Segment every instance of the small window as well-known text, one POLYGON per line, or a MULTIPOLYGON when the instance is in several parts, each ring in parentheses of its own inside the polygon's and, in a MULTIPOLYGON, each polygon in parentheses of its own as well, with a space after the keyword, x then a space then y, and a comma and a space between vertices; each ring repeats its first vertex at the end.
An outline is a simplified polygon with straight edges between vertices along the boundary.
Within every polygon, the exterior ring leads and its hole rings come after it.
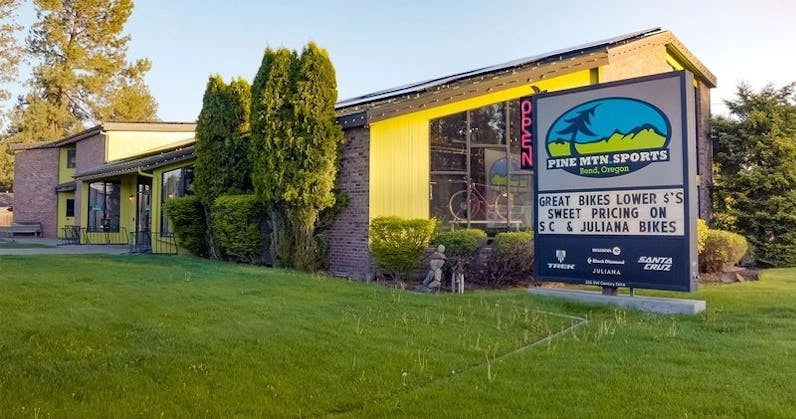
POLYGON ((76 167, 76 149, 72 148, 67 150, 66 165, 66 167, 72 169, 76 167))
POLYGON ((66 199, 66 217, 74 217, 75 215, 75 200, 73 199, 66 199))

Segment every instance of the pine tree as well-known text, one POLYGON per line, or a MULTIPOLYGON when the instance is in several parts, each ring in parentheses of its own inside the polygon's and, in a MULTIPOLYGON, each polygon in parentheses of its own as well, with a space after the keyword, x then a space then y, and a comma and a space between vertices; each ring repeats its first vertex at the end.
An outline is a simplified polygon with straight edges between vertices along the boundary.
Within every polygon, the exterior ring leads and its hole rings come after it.
MULTIPOLYGON (((4 84, 15 80, 19 63, 22 57, 23 50, 17 41, 15 35, 22 27, 15 20, 15 14, 19 4, 19 0, 0 0, 0 84, 4 84)), ((9 150, 8 144, 4 139, 0 139, 0 191, 10 190, 13 183, 13 156, 9 150)), ((8 91, 0 86, 0 102, 5 102, 10 96, 8 91)), ((5 118, 2 118, 1 126, 5 126, 5 118)))
MULTIPOLYGON (((206 220, 212 220, 210 212, 213 204, 218 196, 247 193, 251 190, 248 128, 249 122, 250 88, 249 83, 242 79, 235 79, 227 86, 220 76, 213 76, 209 79, 203 99, 203 105, 197 122, 196 135, 195 191, 205 210, 206 220)), ((207 233, 208 247, 213 258, 220 257, 213 227, 209 226, 207 233)))
POLYGON ((126 59, 126 49, 131 36, 122 34, 123 27, 132 12, 133 4, 131 0, 33 0, 38 15, 27 40, 27 53, 35 65, 27 94, 18 101, 10 116, 9 142, 25 142, 57 139, 81 130, 88 124, 105 120, 124 121, 150 121, 156 119, 156 104, 143 81, 143 75, 150 69, 151 63, 143 58, 129 64, 126 59))
POLYGON ((794 83, 778 89, 770 85, 756 93, 746 84, 738 87, 735 99, 725 101, 733 118, 715 117, 712 123, 716 138, 714 150, 715 175, 713 195, 714 223, 719 227, 735 231, 745 236, 754 247, 757 261, 764 266, 796 266, 796 100, 794 83))
MULTIPOLYGON (((15 80, 17 73, 18 65, 22 57, 23 50, 18 43, 15 34, 23 28, 15 21, 15 15, 20 2, 19 0, 0 0, 0 83, 7 83, 15 80)), ((4 101, 8 99, 9 95, 8 91, 4 89, 0 89, 0 101, 4 101)))

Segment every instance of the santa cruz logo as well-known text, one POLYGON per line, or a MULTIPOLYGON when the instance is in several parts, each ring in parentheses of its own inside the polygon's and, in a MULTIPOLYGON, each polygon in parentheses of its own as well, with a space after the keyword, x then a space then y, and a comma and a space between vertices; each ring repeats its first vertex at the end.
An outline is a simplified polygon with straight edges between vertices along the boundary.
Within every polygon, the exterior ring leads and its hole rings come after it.
POLYGON ((598 99, 580 104, 566 111, 556 119, 547 133, 545 144, 548 155, 547 169, 562 169, 579 176, 590 177, 608 177, 624 175, 640 169, 652 163, 669 160, 669 145, 671 134, 670 122, 660 109, 648 103, 635 99, 618 97, 598 99))

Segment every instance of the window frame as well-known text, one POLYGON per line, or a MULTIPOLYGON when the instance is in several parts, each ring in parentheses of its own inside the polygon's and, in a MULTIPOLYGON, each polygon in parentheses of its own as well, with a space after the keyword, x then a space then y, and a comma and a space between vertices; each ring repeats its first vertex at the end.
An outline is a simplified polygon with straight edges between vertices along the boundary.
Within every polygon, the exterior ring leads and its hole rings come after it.
POLYGON ((87 232, 119 233, 121 230, 121 182, 117 180, 102 180, 89 183, 87 210, 88 218, 87 232), (96 193, 97 189, 91 186, 97 184, 102 184, 102 206, 100 210, 103 214, 102 220, 109 219, 108 226, 116 228, 105 229, 104 225, 96 225, 95 217, 92 217, 92 212, 91 208, 92 204, 96 199, 92 200, 92 192, 96 193), (109 185, 115 185, 116 205, 116 212, 115 217, 108 217, 109 208, 108 201, 113 199, 113 194, 108 193, 109 185))
POLYGON ((165 205, 169 200, 194 194, 193 185, 195 177, 195 165, 192 164, 165 171, 161 174, 160 191, 160 228, 160 237, 173 237, 173 228, 170 221, 165 213, 165 205), (176 192, 171 198, 167 192, 166 184, 169 174, 179 171, 179 179, 176 185, 176 192), (190 172, 190 176, 185 175, 190 172))

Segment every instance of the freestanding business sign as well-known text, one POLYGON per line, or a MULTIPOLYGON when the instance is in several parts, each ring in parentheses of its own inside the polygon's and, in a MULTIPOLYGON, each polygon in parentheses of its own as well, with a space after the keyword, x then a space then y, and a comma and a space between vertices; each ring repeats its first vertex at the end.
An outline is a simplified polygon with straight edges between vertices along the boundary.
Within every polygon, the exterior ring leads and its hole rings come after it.
POLYGON ((537 95, 532 98, 533 117, 531 121, 535 167, 535 270, 537 279, 613 287, 649 288, 688 291, 695 291, 697 279, 695 123, 693 77, 689 72, 681 71, 537 95))

